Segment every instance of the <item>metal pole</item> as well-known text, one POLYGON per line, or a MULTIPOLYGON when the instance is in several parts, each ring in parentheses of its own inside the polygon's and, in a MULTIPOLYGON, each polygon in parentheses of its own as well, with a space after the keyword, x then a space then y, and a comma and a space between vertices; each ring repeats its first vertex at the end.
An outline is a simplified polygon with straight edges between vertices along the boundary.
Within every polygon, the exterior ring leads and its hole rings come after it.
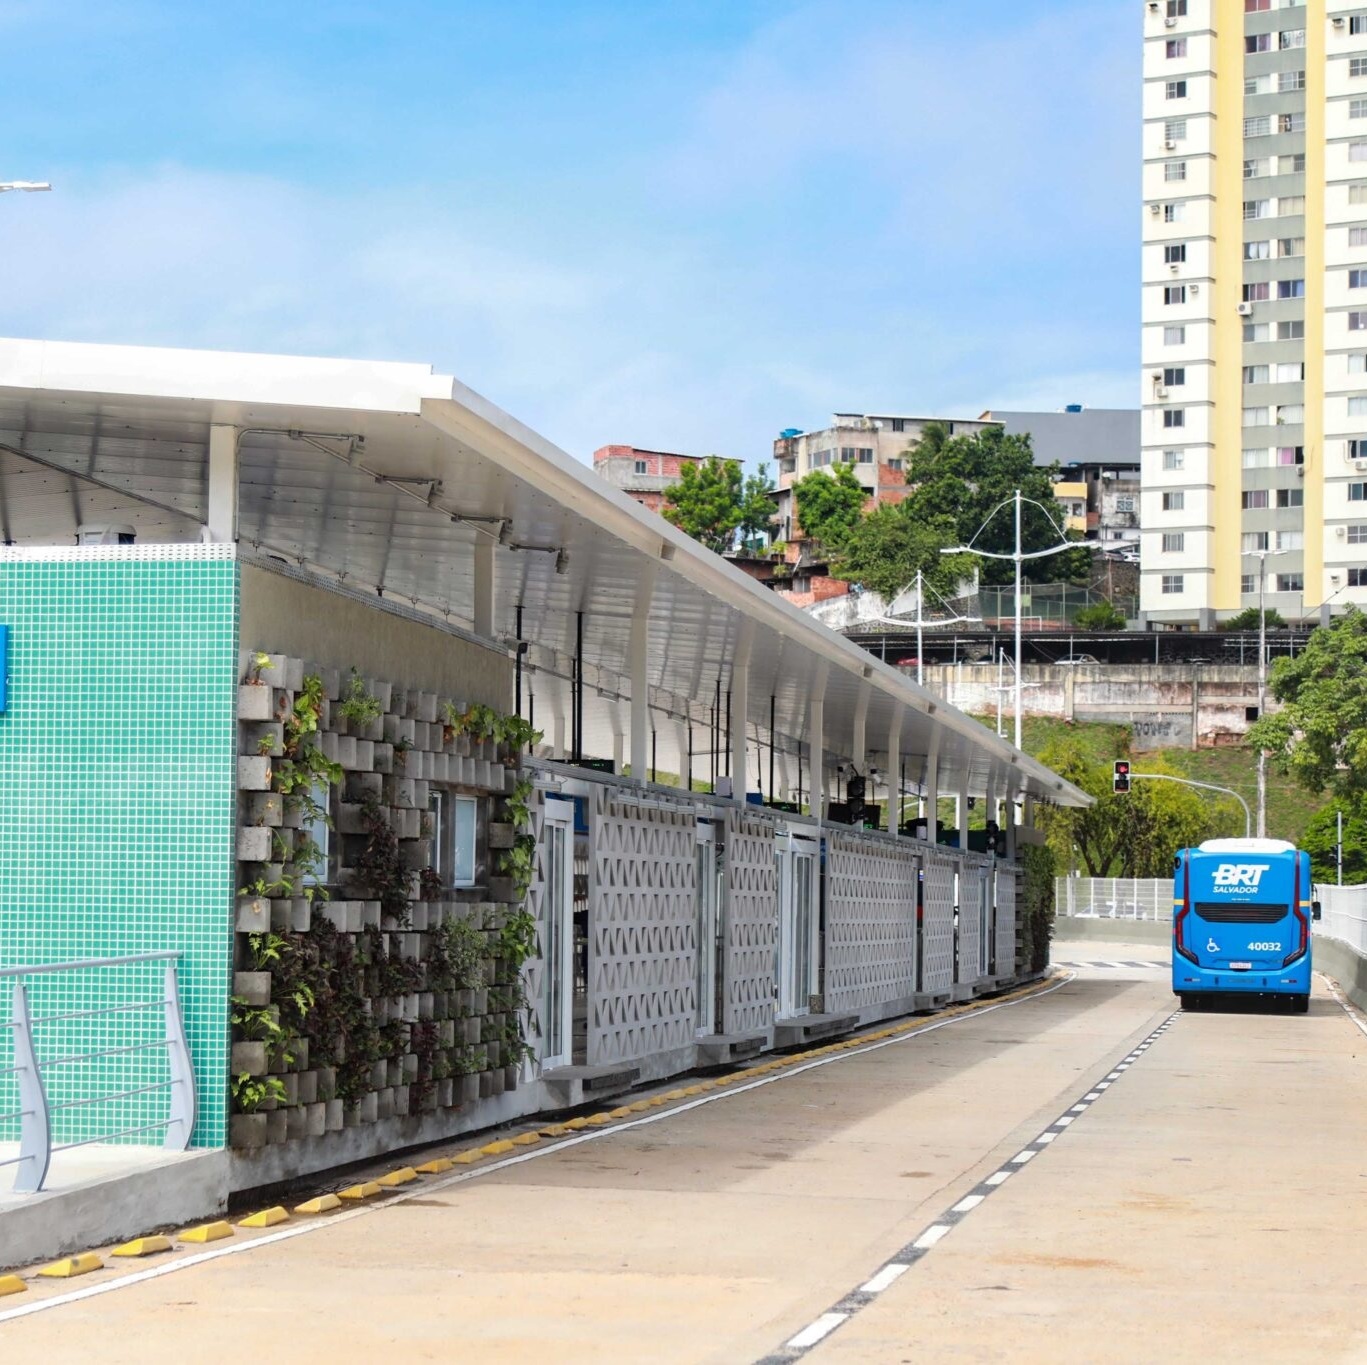
POLYGON ((775 738, 776 716, 776 697, 771 692, 770 720, 769 771, 769 798, 771 802, 776 798, 775 777, 775 738))
POLYGON ((520 717, 522 710, 523 676, 523 656, 522 633, 523 605, 519 602, 516 608, 515 617, 515 631, 516 635, 515 648, 515 713, 520 717))
POLYGON ((923 684, 924 653, 923 646, 923 572, 918 568, 916 581, 917 589, 917 619, 916 623, 917 637, 917 680, 919 686, 923 684))
MULTIPOLYGON (((1264 600, 1265 570, 1266 552, 1259 555, 1259 642, 1257 706, 1259 719, 1263 716, 1265 701, 1266 664, 1266 630, 1264 600)), ((1266 751, 1260 747, 1257 764, 1257 834, 1259 838, 1265 837, 1266 781, 1266 751)))
POLYGON ((1338 810, 1336 814, 1337 836, 1336 849, 1337 883, 1340 887, 1343 883, 1342 848, 1343 837, 1342 826, 1342 811, 1338 810))
POLYGON ((997 666, 997 703, 996 732, 998 737, 1002 737, 1002 706, 1004 691, 1003 671, 1004 663, 1004 651, 999 646, 997 651, 998 655, 997 666))
POLYGON ((1240 793, 1230 788, 1165 774, 1151 774, 1131 772, 1130 779, 1163 780, 1205 790, 1215 791, 1231 796, 1238 801, 1245 814, 1245 838, 1251 837, 1252 817, 1247 803, 1240 793))
POLYGON ((1022 695, 1021 678, 1022 656, 1022 626, 1021 603, 1022 581, 1022 542, 1021 521, 1022 515, 1021 490, 1017 487, 1015 494, 1015 664, 1016 669, 1014 707, 1014 744, 1019 751, 1022 746, 1022 695))

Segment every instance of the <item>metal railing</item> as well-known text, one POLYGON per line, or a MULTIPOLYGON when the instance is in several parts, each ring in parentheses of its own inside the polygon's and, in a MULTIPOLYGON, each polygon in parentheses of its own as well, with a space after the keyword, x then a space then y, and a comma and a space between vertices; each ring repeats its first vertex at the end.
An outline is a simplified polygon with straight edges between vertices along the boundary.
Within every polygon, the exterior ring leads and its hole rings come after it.
POLYGON ((1056 913, 1061 916, 1081 918, 1108 918, 1165 922, 1172 920, 1173 883, 1167 879, 1083 878, 1058 877, 1056 881, 1056 913))
POLYGON ((189 1144, 196 1117, 196 1097, 193 1071, 184 1026, 175 969, 181 952, 172 950, 117 957, 83 959, 47 965, 0 969, 0 980, 13 980, 11 1020, 0 1023, 0 1036, 7 1030, 12 1037, 12 1064, 0 1067, 0 1078, 15 1077, 19 1108, 0 1114, 0 1125, 18 1124, 19 1155, 0 1160, 0 1166, 17 1166, 13 1189, 24 1194, 42 1190, 53 1153, 164 1130, 163 1148, 184 1151, 189 1144), (30 978, 99 971, 151 963, 165 963, 160 992, 153 998, 36 1015, 30 1009, 30 978), (103 1090, 53 1102, 43 1074, 117 1057, 133 1059, 164 1051, 166 1076, 118 1090, 103 1090), (54 1143, 54 1120, 65 1114, 130 1100, 164 1090, 168 1093, 167 1117, 91 1133, 83 1122, 77 1139, 54 1143), (135 1017, 149 1011, 161 1011, 162 1025, 153 1036, 112 1045, 45 1054, 37 1034, 56 1025, 64 1047, 68 1036, 90 1031, 92 1021, 135 1017))
POLYGON ((1336 939, 1353 948, 1359 955, 1367 957, 1367 885, 1343 886, 1317 883, 1315 893, 1321 904, 1322 918, 1313 926, 1316 934, 1336 939))

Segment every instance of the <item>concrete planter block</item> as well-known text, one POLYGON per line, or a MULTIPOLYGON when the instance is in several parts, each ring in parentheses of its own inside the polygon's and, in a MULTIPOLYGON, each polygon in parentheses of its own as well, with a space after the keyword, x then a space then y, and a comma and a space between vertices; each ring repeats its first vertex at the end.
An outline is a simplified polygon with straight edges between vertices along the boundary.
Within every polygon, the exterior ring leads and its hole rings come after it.
POLYGON ((281 723, 249 723, 242 726, 239 738, 239 750, 241 754, 262 756, 277 757, 283 755, 284 743, 284 728, 281 723))
POLYGON ((428 811, 431 785, 430 779, 415 779, 412 805, 424 816, 428 811))
POLYGON ((416 718, 420 721, 429 724, 435 723, 438 719, 439 709, 439 699, 435 693, 427 692, 420 692, 417 699, 416 718))
POLYGON ((394 1093, 392 1089, 386 1089, 379 1092, 377 1099, 377 1120, 384 1120, 393 1116, 394 1110, 394 1093))
POLYGON ((344 713, 337 711, 333 717, 331 727, 339 737, 344 737, 350 735, 350 722, 348 718, 344 713))
POLYGON ((461 1021, 462 1026, 463 1042, 467 1045, 477 1045, 481 1042, 482 1028, 482 1022, 480 1017, 471 1015, 461 1021))
POLYGON ((319 1097, 324 1100, 330 1100, 335 1097, 336 1081, 336 1073, 334 1067, 319 1067, 316 1071, 319 1097))
POLYGON ((356 769, 357 742, 354 737, 346 735, 339 735, 336 760, 345 770, 352 770, 356 769))
POLYGON ((473 993, 473 1007, 476 1017, 483 1017, 488 1013, 489 1005, 489 992, 487 988, 478 988, 473 993))
POLYGON ((342 677, 341 670, 332 668, 321 668, 316 671, 322 679, 325 696, 331 703, 339 700, 341 695, 342 677))
POLYGON ((480 1099, 482 1088, 480 1074, 469 1074, 458 1077, 458 1102, 462 1104, 473 1103, 480 1099))
POLYGON ((285 1099, 283 1103, 288 1106, 295 1106, 298 1102, 298 1074, 289 1073, 282 1076, 281 1080, 285 1090, 285 1099))
POLYGON ((254 792, 245 798, 244 805, 247 824, 275 828, 282 824, 284 800, 280 794, 272 792, 254 792))
POLYGON ((508 849, 513 847, 516 839, 516 830, 514 824, 503 822, 491 822, 488 826, 488 844, 491 849, 508 849))
POLYGON ((283 686, 296 693, 303 690, 305 671, 305 665, 303 659, 293 658, 285 658, 283 672, 278 680, 283 686))
POLYGON ((504 794, 511 794, 516 787, 520 770, 517 768, 505 768, 504 773, 504 781, 503 790, 504 794))
POLYGON ((346 1113, 346 1107, 343 1101, 339 1099, 333 1099, 325 1102, 325 1130, 330 1133, 342 1131, 345 1125, 346 1113))
POLYGON ((367 678, 366 683, 367 689, 379 704, 383 713, 392 710, 394 688, 391 682, 367 678))
POLYGON ((395 832, 401 840, 413 840, 420 839, 422 835, 422 822, 423 812, 414 808, 397 810, 393 812, 392 824, 395 832))
POLYGON ((302 1105, 312 1105, 316 1103, 318 1098, 318 1072, 313 1070, 305 1070, 298 1073, 296 1094, 297 1102, 302 1105))
POLYGON ((327 1130, 327 1105, 320 1103, 313 1103, 304 1107, 305 1123, 304 1136, 311 1138, 322 1137, 327 1130))
POLYGON ((489 879, 489 895, 491 900, 497 903, 505 905, 514 903, 516 899, 515 883, 511 877, 496 876, 489 879))
POLYGON ((264 863, 270 858, 272 843, 272 828, 264 826, 247 826, 238 829, 237 840, 237 859, 241 862, 264 863))
POLYGON ((346 802, 359 804, 369 801, 380 802, 384 800, 384 777, 380 774, 351 771, 346 774, 343 786, 343 798, 346 802))
POLYGON ((436 1106, 440 1108, 449 1108, 453 1106, 454 1101, 454 1081, 450 1078, 435 1081, 433 1090, 436 1106))
POLYGON ((349 1129, 358 1127, 365 1123, 363 1102, 358 1101, 346 1106, 344 1112, 344 1128, 349 1129))
POLYGON ((433 919, 432 910, 428 902, 418 902, 410 905, 409 911, 411 926, 414 932, 425 932, 432 927, 433 919))
POLYGON ((372 765, 374 771, 383 774, 389 774, 394 771, 395 763, 395 752, 393 746, 387 743, 379 742, 374 744, 372 765))
POLYGON ((297 1036, 291 1040, 289 1049, 295 1059, 290 1070, 295 1073, 302 1073, 308 1070, 309 1060, 309 1041, 307 1037, 297 1036))
POLYGON ((461 758, 471 758, 473 743, 468 734, 461 734, 456 736, 454 743, 454 753, 461 758))
POLYGON ((333 730, 323 731, 319 738, 319 748, 324 758, 331 762, 337 762, 340 739, 339 735, 333 730))
POLYGON ((272 977, 269 971, 242 971, 234 973, 233 984, 233 995, 242 999, 249 1005, 255 1007, 264 1007, 270 1004, 272 977))
POLYGON ((258 1041, 242 1041, 231 1044, 231 1071, 233 1075, 247 1074, 253 1076, 262 1076, 267 1074, 268 1060, 265 1043, 258 1041))
POLYGON ((514 1064, 508 1064, 503 1067, 503 1083, 505 1092, 515 1090, 519 1079, 519 1067, 514 1064))
POLYGON ((272 762, 269 757, 259 756, 239 756, 237 763, 239 789, 245 791, 266 791, 270 789, 272 778, 272 762))
POLYGON ((242 722, 262 722, 272 720, 274 715, 273 688, 264 684, 245 684, 238 687, 237 717, 242 722))
POLYGON ((332 924, 338 932, 348 932, 347 923, 347 902, 332 901, 323 903, 318 906, 318 914, 332 924))
POLYGON ((262 897, 239 898, 237 903, 236 928, 238 932, 251 933, 264 933, 269 931, 271 924, 270 902, 262 897))
POLYGON ((379 928, 381 924, 382 914, 380 901, 364 901, 362 905, 362 928, 379 928))
POLYGON ((412 776, 395 774, 383 779, 380 796, 389 806, 407 809, 415 806, 415 780, 412 776))
POLYGON ((449 1049, 455 1046, 455 1034, 457 1021, 450 1019, 444 1019, 439 1022, 437 1031, 438 1045, 443 1048, 449 1049))
POLYGON ((362 1097, 359 1103, 362 1122, 367 1123, 375 1123, 378 1110, 378 1098, 376 1093, 372 1092, 362 1097))
POLYGON ((412 1053, 404 1055, 401 1059, 401 1084, 411 1083, 418 1076, 418 1057, 412 1053))
POLYGON ((337 832, 343 834, 367 834, 367 828, 364 808, 359 804, 345 802, 339 807, 336 825, 337 832))
POLYGON ((288 1140, 288 1110, 278 1109, 266 1115, 267 1121, 267 1142, 271 1145, 279 1144, 288 1140))
POLYGON ((290 802, 285 805, 282 818, 282 828, 295 831, 302 829, 306 822, 306 815, 299 804, 290 802))
POLYGON ((418 1003, 418 1019, 428 1021, 434 1018, 435 997, 433 992, 420 992, 417 997, 418 1003))
POLYGON ((404 867, 413 871, 421 871, 432 864, 432 843, 430 839, 420 838, 403 839, 400 844, 400 856, 404 867))
POLYGON ((353 730, 359 741, 368 743, 383 742, 383 718, 382 714, 358 727, 353 726, 353 730))
POLYGON ((389 1073, 388 1069, 389 1063, 385 1060, 381 1059, 372 1064, 370 1075, 370 1086, 372 1090, 377 1091, 385 1088, 389 1083, 388 1079, 389 1073))
POLYGON ((267 1114, 256 1112, 248 1114, 233 1114, 230 1118, 230 1147, 239 1150, 249 1150, 264 1147, 268 1139, 267 1114))
POLYGON ((358 772, 371 773, 374 769, 374 753, 375 745, 373 741, 366 739, 357 739, 355 743, 355 760, 353 766, 358 772))
POLYGON ((403 1116, 409 1114, 410 1100, 409 1086, 399 1086, 393 1090, 393 1111, 395 1115, 403 1116))
POLYGON ((312 928, 312 902, 304 897, 297 897, 290 900, 290 926, 291 932, 300 933, 306 933, 312 928))

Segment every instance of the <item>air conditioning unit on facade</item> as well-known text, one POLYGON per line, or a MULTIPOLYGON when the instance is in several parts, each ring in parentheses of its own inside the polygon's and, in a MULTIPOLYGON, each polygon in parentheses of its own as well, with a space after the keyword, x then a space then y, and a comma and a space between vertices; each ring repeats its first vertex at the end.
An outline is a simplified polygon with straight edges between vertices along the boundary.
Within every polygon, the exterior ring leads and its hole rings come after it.
POLYGON ((1178 145, 1177 141, 1174 139, 1166 139, 1164 143, 1165 149, 1170 151, 1176 149, 1178 145))
POLYGON ((1152 216, 1158 216, 1161 212, 1161 204, 1157 203, 1153 203, 1149 205, 1149 210, 1152 216))
POLYGON ((1353 465, 1355 472, 1363 473, 1367 473, 1367 460, 1361 459, 1353 460, 1353 465))
POLYGON ((1170 16, 1165 19, 1165 27, 1172 28, 1176 27, 1177 23, 1177 19, 1173 16, 1170 16))
POLYGON ((1155 396, 1160 399, 1165 399, 1169 396, 1169 391, 1167 387, 1160 384, 1155 387, 1155 396))
POLYGON ((1199 295, 1200 289, 1199 284, 1194 283, 1190 285, 1190 293, 1193 297, 1199 295))
POLYGON ((1251 315, 1253 311, 1253 307, 1250 302, 1244 301, 1237 304, 1237 313, 1242 316, 1247 316, 1251 315))
POLYGON ((1335 536, 1338 538, 1346 538, 1346 527, 1340 525, 1335 527, 1335 536))

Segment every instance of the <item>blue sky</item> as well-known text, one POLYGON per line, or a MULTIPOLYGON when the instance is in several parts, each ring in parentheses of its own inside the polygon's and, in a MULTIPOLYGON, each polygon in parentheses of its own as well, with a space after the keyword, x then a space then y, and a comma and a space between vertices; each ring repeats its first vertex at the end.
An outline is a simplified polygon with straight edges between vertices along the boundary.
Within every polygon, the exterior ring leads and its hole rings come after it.
POLYGON ((923 0, 352 0, 194 4, 156 0, 0 0, 0 178, 52 179, 52 196, 0 196, 0 334, 427 361, 459 377, 582 458, 609 441, 761 459, 780 428, 822 426, 835 409, 976 414, 985 407, 1131 406, 1138 392, 1138 11, 1093 0, 984 0, 971 6, 923 0))

